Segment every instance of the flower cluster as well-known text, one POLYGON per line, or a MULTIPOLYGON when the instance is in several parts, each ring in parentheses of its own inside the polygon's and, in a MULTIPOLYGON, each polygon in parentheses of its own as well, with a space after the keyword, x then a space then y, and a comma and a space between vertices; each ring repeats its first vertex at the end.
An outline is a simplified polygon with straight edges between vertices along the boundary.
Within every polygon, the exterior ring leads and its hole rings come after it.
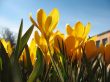
MULTIPOLYGON (((83 48, 85 53, 86 53, 87 59, 90 59, 96 57, 98 53, 103 53, 101 54, 105 55, 105 61, 108 63, 110 63, 109 60, 110 51, 108 50, 107 52, 107 50, 109 46, 108 44, 104 49, 102 47, 103 51, 103 52, 100 51, 101 47, 99 48, 96 47, 95 40, 91 38, 88 37, 88 35, 90 31, 91 24, 89 23, 88 22, 86 26, 84 26, 80 21, 78 22, 72 27, 68 24, 66 26, 66 32, 67 34, 65 35, 59 31, 58 31, 54 33, 53 31, 56 27, 59 19, 59 13, 57 9, 53 9, 47 17, 46 14, 43 9, 39 9, 37 13, 37 22, 35 22, 35 20, 30 15, 30 19, 32 23, 33 24, 38 28, 41 33, 41 35, 36 31, 34 36, 36 44, 41 48, 44 54, 45 55, 49 55, 48 52, 48 47, 47 45, 53 46, 54 49, 58 51, 56 52, 61 52, 59 48, 63 48, 64 45, 66 53, 66 54, 68 57, 75 58, 80 60, 82 56, 83 52, 82 51, 83 48)), ((53 51, 52 47, 51 50, 52 51, 53 51)))

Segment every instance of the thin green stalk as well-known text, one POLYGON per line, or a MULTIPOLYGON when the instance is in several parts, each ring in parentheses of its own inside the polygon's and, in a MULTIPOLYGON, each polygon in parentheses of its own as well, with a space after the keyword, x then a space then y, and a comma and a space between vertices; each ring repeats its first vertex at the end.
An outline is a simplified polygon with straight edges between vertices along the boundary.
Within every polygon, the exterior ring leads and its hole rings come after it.
POLYGON ((61 74, 61 73, 58 68, 53 57, 52 56, 51 50, 50 49, 50 45, 48 40, 46 40, 47 42, 47 46, 49 51, 50 57, 50 59, 55 70, 59 76, 61 80, 61 82, 64 82, 64 80, 61 74))
POLYGON ((44 77, 43 82, 46 82, 47 78, 48 75, 52 65, 52 63, 50 63, 49 66, 49 68, 47 68, 46 73, 44 77))

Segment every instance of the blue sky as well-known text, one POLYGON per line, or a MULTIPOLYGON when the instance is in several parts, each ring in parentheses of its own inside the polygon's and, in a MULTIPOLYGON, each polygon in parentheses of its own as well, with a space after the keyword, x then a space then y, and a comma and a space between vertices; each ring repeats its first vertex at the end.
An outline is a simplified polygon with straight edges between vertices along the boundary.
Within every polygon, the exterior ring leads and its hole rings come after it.
MULTIPOLYGON (((34 18, 35 18, 36 13, 39 8, 43 8, 46 12, 47 13, 49 13, 53 8, 57 8, 59 10, 60 14, 60 20, 57 27, 58 27, 59 30, 61 30, 61 32, 65 33, 65 26, 66 24, 70 24, 72 27, 77 21, 81 21, 85 26, 89 21, 91 24, 91 31, 89 35, 91 36, 102 32, 108 30, 110 30, 110 0, 0 0, 0 27, 7 27, 11 29, 14 32, 18 32, 20 21, 23 17, 24 21, 24 29, 22 30, 26 31, 29 27, 31 24, 30 20, 29 19, 29 15, 30 11, 32 13, 34 18)), ((1 31, 2 28, 0 28, 1 31)))

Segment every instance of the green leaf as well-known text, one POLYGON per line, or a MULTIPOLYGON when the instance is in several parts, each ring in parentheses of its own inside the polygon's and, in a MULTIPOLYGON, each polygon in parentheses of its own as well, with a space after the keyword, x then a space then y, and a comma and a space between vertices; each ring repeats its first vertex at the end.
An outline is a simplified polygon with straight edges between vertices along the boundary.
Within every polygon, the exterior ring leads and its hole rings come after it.
POLYGON ((2 59, 0 55, 0 73, 2 70, 2 59))
POLYGON ((60 56, 62 60, 61 65, 61 69, 62 75, 65 80, 67 80, 67 74, 65 69, 66 69, 64 65, 65 65, 66 61, 64 55, 61 53, 59 53, 59 57, 60 56))
POLYGON ((20 27, 18 35, 17 44, 14 52, 11 57, 11 61, 13 72, 13 78, 14 76, 13 80, 16 82, 16 81, 19 82, 23 82, 23 76, 21 71, 20 68, 18 61, 21 54, 27 43, 32 32, 34 26, 32 25, 26 32, 23 36, 22 38, 23 21, 22 19, 21 22, 20 27))
POLYGON ((16 57, 15 58, 18 62, 18 60, 20 56, 28 41, 33 30, 34 26, 33 24, 26 32, 22 37, 22 33, 23 25, 23 20, 21 20, 21 22, 18 36, 17 43, 14 54, 12 54, 16 57), (16 58, 17 58, 18 59, 16 59, 16 58))
POLYGON ((22 34, 23 24, 23 20, 22 18, 21 22, 18 35, 17 42, 17 44, 15 48, 13 53, 12 54, 10 58, 12 63, 13 62, 15 61, 13 60, 16 60, 19 50, 21 38, 22 34))
POLYGON ((21 22, 18 35, 17 42, 17 46, 16 44, 15 50, 11 56, 10 58, 11 62, 12 69, 13 75, 13 81, 16 82, 23 82, 22 75, 22 73, 19 66, 17 57, 20 49, 20 45, 22 33, 23 25, 23 20, 22 18, 21 22))
POLYGON ((16 49, 15 47, 15 51, 13 55, 14 55, 16 58, 19 52, 21 39, 22 35, 23 24, 23 20, 22 18, 21 22, 18 35, 16 49))
POLYGON ((43 67, 43 54, 41 50, 39 49, 41 48, 38 48, 36 53, 37 57, 37 60, 35 64, 35 67, 34 67, 32 72, 30 76, 29 77, 29 78, 27 82, 33 82, 42 74, 43 70, 42 71, 43 67))
POLYGON ((26 67, 28 71, 29 74, 31 72, 33 67, 32 64, 30 56, 29 49, 28 45, 27 44, 25 48, 26 52, 26 67))
POLYGON ((19 58, 23 49, 27 43, 33 30, 34 26, 33 24, 26 32, 21 39, 20 44, 20 48, 18 58, 19 58))

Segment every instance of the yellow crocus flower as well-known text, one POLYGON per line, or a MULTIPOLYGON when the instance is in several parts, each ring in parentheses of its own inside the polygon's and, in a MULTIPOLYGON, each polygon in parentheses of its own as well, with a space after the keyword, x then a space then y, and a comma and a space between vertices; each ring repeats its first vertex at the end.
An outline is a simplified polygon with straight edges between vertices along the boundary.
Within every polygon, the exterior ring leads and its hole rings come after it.
POLYGON ((11 56, 12 52, 13 51, 12 46, 10 42, 11 41, 6 41, 3 39, 1 39, 1 41, 5 49, 8 54, 9 58, 11 56))
POLYGON ((7 51, 9 55, 9 57, 10 57, 13 51, 10 41, 8 41, 7 44, 7 51))
MULTIPOLYGON (((37 31, 36 30, 34 35, 35 41, 37 45, 42 51, 44 55, 44 57, 46 61, 47 64, 49 64, 50 58, 49 56, 47 43, 44 37, 39 35, 37 31)), ((51 44, 51 43, 50 42, 50 44, 51 44)))
POLYGON ((74 25, 76 26, 71 27, 70 25, 66 25, 66 29, 68 37, 70 35, 74 37, 74 44, 75 42, 74 47, 75 48, 73 52, 74 53, 74 57, 75 55, 77 59, 81 59, 82 55, 82 52, 81 45, 82 47, 87 40, 87 36, 90 31, 90 23, 89 23, 85 26, 80 22, 78 22, 74 25))
POLYGON ((46 39, 49 39, 51 34, 52 34, 52 31, 56 28, 56 26, 59 20, 59 13, 58 10, 55 8, 50 12, 50 14, 47 16, 43 9, 39 9, 37 13, 37 23, 34 21, 34 19, 32 18, 32 16, 30 16, 30 19, 32 23, 39 29, 42 35, 44 36, 46 39), (38 24, 37 24, 38 23, 38 24))
POLYGON ((88 23, 84 28, 84 26, 81 22, 77 22, 75 26, 75 33, 77 38, 80 38, 85 39, 90 31, 90 23, 88 23))
POLYGON ((72 27, 69 25, 66 26, 66 30, 68 35, 73 35, 75 38, 81 40, 79 41, 84 41, 82 40, 86 39, 87 36, 90 31, 90 26, 91 26, 89 22, 85 27, 81 22, 77 22, 74 27, 72 27))
POLYGON ((95 41, 91 40, 90 40, 86 42, 85 45, 85 53, 87 57, 87 59, 90 59, 96 57, 97 54, 98 56, 98 49, 95 44, 95 41))
POLYGON ((75 36, 75 31, 73 26, 73 28, 68 24, 67 23, 66 28, 67 35, 71 35, 75 36))
POLYGON ((81 59, 82 53, 81 45, 80 47, 77 40, 75 40, 75 37, 71 35, 69 35, 69 37, 68 35, 64 41, 66 49, 67 55, 68 56, 73 58, 71 59, 77 59, 77 60, 81 59))
POLYGON ((1 41, 6 51, 7 51, 7 42, 3 39, 1 39, 1 41))
MULTIPOLYGON (((46 39, 44 38, 44 36, 41 35, 39 35, 38 31, 35 31, 34 37, 37 45, 38 45, 38 47, 40 47, 41 50, 42 50, 43 53, 46 60, 46 61, 48 62, 50 57, 49 57, 48 45, 47 45, 47 42, 46 39), (48 61, 47 61, 48 60, 48 61)), ((53 46, 55 42, 54 42, 54 39, 55 39, 56 35, 58 35, 61 34, 62 37, 64 37, 63 34, 62 35, 60 31, 56 31, 56 32, 51 34, 50 39, 49 39, 49 44, 50 46, 49 46, 51 50, 52 55, 54 53, 54 47, 53 46)))

